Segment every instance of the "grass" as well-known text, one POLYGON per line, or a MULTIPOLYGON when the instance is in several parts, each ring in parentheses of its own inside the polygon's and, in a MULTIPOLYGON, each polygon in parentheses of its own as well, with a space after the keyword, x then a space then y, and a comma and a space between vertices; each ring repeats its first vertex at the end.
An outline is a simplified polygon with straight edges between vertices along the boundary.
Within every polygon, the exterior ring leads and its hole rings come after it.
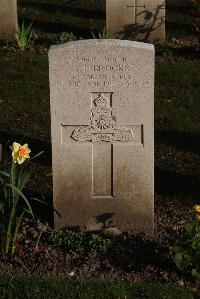
POLYGON ((48 68, 48 64, 47 55, 40 55, 42 54, 28 52, 24 53, 20 51, 16 53, 2 53, 0 60, 0 67, 2 71, 2 75, 0 77, 0 93, 1 107, 4 112, 4 117, 1 117, 1 121, 0 127, 8 132, 11 131, 15 131, 15 133, 24 135, 28 137, 32 136, 36 136, 39 138, 47 138, 49 134, 50 121, 49 106, 48 68))
POLYGON ((199 60, 187 60, 179 60, 174 62, 164 61, 157 64, 156 75, 156 112, 162 117, 166 119, 164 129, 188 132, 199 132, 200 127, 199 120, 199 106, 200 84, 199 74, 200 70, 200 64, 199 60))
POLYGON ((75 299, 117 299, 138 299, 142 298, 151 299, 190 299, 195 298, 191 290, 183 288, 173 284, 157 284, 153 283, 137 284, 133 284, 113 282, 100 282, 78 281, 74 279, 58 278, 42 277, 19 275, 16 276, 0 275, 0 294, 2 298, 15 299, 27 298, 48 299, 52 298, 60 299, 58 298, 75 299))

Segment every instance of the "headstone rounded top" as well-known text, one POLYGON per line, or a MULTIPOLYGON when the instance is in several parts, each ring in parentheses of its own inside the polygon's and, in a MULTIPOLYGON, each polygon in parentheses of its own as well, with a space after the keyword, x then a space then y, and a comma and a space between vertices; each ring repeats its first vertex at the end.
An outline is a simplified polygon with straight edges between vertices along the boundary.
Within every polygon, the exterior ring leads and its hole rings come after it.
POLYGON ((104 46, 125 47, 129 47, 141 49, 145 49, 154 51, 154 45, 152 44, 134 41, 127 40, 111 39, 99 40, 101 39, 89 39, 87 40, 81 40, 68 42, 64 44, 56 45, 52 45, 50 48, 50 52, 53 51, 62 49, 70 47, 76 47, 80 46, 81 47, 88 46, 93 47, 104 46))

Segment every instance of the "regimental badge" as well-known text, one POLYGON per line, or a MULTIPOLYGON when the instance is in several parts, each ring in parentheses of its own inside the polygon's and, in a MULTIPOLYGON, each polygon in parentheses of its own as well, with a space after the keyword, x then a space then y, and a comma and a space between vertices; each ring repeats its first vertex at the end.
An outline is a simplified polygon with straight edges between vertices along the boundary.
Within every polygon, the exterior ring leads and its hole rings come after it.
POLYGON ((118 126, 116 121, 113 119, 112 112, 112 108, 110 104, 110 100, 103 94, 100 93, 97 99, 94 100, 92 109, 91 110, 91 115, 90 119, 91 125, 79 128, 74 130, 71 136, 75 141, 84 142, 88 141, 93 142, 133 142, 134 138, 133 130, 122 126, 118 126))

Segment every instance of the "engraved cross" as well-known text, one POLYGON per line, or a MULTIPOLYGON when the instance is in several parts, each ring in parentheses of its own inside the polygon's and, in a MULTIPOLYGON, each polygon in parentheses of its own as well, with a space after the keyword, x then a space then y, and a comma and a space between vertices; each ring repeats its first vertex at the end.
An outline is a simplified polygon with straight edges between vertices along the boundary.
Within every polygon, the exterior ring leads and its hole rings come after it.
POLYGON ((137 0, 126 0, 126 8, 145 8, 145 4, 141 5, 137 5, 137 0))
MULTIPOLYGON (((71 142, 78 142, 83 144, 88 143, 92 143, 92 188, 91 192, 93 198, 109 198, 114 197, 113 184, 113 169, 114 149, 118 143, 128 145, 139 144, 143 144, 143 125, 123 126, 119 125, 112 114, 112 93, 91 93, 92 102, 91 109, 90 125, 86 126, 79 126, 72 130, 70 136, 71 142)), ((66 138, 63 134, 61 139, 66 140, 66 138)), ((65 131, 64 129, 62 135, 65 131)))
POLYGON ((145 4, 143 4, 137 5, 137 0, 125 0, 125 7, 127 10, 127 14, 129 14, 132 20, 132 23, 136 23, 137 21, 137 9, 140 8, 145 9, 146 5, 145 7, 145 4), (133 12, 132 10, 133 8, 133 12))

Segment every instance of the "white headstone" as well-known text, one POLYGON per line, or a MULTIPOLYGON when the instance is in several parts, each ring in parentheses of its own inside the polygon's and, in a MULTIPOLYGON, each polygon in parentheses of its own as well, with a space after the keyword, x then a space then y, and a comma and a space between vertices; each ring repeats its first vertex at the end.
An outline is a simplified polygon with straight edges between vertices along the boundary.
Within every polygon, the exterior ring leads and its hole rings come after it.
POLYGON ((154 178, 154 47, 149 44, 128 41, 112 40, 84 40, 51 47, 49 54, 50 76, 51 119, 54 197, 54 205, 61 217, 55 214, 55 227, 79 227, 83 229, 90 226, 90 221, 96 221, 98 227, 105 227, 105 223, 110 222, 121 230, 136 233, 144 232, 148 234, 153 234, 154 178))
POLYGON ((106 21, 107 31, 111 37, 116 38, 114 37, 131 36, 133 39, 146 41, 151 42, 165 42, 165 0, 106 0, 106 21))
POLYGON ((12 39, 17 31, 18 27, 17 5, 17 0, 0 0, 0 39, 12 39))

